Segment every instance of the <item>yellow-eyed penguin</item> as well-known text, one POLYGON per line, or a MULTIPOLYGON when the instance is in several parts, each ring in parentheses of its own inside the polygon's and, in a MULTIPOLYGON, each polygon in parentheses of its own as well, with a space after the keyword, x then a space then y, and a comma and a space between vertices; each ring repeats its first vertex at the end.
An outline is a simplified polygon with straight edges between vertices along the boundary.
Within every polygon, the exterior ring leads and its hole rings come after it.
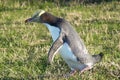
POLYGON ((48 59, 49 63, 53 63, 52 62, 56 53, 59 51, 61 56, 62 56, 63 59, 68 65, 71 69, 70 75, 73 75, 78 69, 81 73, 84 72, 86 70, 88 70, 92 68, 94 64, 98 62, 102 59, 103 53, 101 53, 97 55, 90 55, 87 50, 83 42, 77 33, 72 27, 69 22, 62 18, 57 17, 49 13, 42 10, 38 12, 37 12, 30 18, 24 21, 27 22, 33 22, 44 23, 46 25, 50 32, 52 36, 53 41, 54 41, 48 53, 48 59))

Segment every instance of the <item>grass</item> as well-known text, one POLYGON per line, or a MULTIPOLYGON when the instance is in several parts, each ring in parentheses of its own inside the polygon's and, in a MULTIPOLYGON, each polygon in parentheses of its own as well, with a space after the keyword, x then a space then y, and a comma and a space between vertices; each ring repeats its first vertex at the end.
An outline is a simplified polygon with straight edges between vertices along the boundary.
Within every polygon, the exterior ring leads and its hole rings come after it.
POLYGON ((35 1, 32 5, 29 1, 19 0, 12 0, 4 1, 0 0, 0 79, 3 80, 17 80, 21 79, 28 80, 36 79, 34 80, 57 80, 55 79, 64 80, 119 80, 120 78, 120 2, 115 1, 106 3, 96 4, 79 5, 73 6, 58 6, 52 3, 46 2, 42 3, 35 1), (47 53, 49 49, 52 42, 51 36, 47 29, 44 25, 36 23, 24 24, 24 20, 30 17, 34 12, 38 10, 39 9, 43 9, 52 13, 57 16, 62 17, 69 21, 77 31, 81 38, 83 39, 86 46, 90 54, 98 54, 99 52, 103 52, 104 56, 103 60, 99 63, 95 65, 93 69, 82 74, 81 75, 78 73, 71 77, 67 79, 66 79, 59 75, 69 72, 70 70, 66 64, 59 55, 56 55, 53 65, 47 65, 47 53))

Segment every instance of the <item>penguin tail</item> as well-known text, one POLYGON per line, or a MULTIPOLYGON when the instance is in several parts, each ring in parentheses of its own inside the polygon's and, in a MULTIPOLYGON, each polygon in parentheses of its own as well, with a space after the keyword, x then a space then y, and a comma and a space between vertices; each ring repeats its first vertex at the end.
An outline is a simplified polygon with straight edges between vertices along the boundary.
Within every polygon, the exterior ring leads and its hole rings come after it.
POLYGON ((104 55, 101 51, 100 53, 96 55, 92 55, 94 62, 95 63, 100 62, 102 59, 104 55))

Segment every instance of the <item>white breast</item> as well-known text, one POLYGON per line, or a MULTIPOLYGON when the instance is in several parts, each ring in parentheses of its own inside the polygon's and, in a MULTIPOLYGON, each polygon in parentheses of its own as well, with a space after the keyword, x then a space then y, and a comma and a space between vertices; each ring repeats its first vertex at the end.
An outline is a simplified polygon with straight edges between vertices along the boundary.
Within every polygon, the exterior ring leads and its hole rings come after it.
MULTIPOLYGON (((67 43, 64 43, 60 50, 59 49, 60 54, 65 61, 68 65, 69 67, 73 69, 78 68, 76 69, 81 69, 82 65, 81 67, 80 63, 78 63, 75 56, 72 52, 71 49, 67 43)), ((49 30, 52 36, 53 41, 54 41, 59 37, 60 29, 58 28, 45 23, 45 24, 49 30)))
POLYGON ((59 36, 60 31, 59 28, 52 26, 46 23, 44 23, 50 32, 52 36, 53 41, 55 41, 59 36))

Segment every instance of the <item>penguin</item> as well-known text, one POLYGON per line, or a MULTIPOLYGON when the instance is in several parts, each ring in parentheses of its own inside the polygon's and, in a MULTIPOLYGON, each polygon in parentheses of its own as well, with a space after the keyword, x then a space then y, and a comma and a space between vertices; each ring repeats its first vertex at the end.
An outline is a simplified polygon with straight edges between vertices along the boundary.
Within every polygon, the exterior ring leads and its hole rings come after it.
POLYGON ((76 73, 76 71, 80 71, 80 73, 82 73, 87 70, 91 70, 89 69, 93 68, 94 64, 101 61, 103 56, 103 53, 100 52, 99 54, 95 55, 90 55, 87 49, 86 48, 84 43, 78 34, 72 26, 68 21, 62 18, 55 16, 50 13, 43 10, 39 10, 41 11, 36 12, 32 17, 25 20, 25 23, 32 22, 42 23, 47 27, 51 34, 53 41, 53 43, 48 52, 48 61, 51 65, 56 54, 57 53, 59 52, 64 61, 66 62, 71 70, 70 74, 69 72, 69 76, 70 76, 76 73))

